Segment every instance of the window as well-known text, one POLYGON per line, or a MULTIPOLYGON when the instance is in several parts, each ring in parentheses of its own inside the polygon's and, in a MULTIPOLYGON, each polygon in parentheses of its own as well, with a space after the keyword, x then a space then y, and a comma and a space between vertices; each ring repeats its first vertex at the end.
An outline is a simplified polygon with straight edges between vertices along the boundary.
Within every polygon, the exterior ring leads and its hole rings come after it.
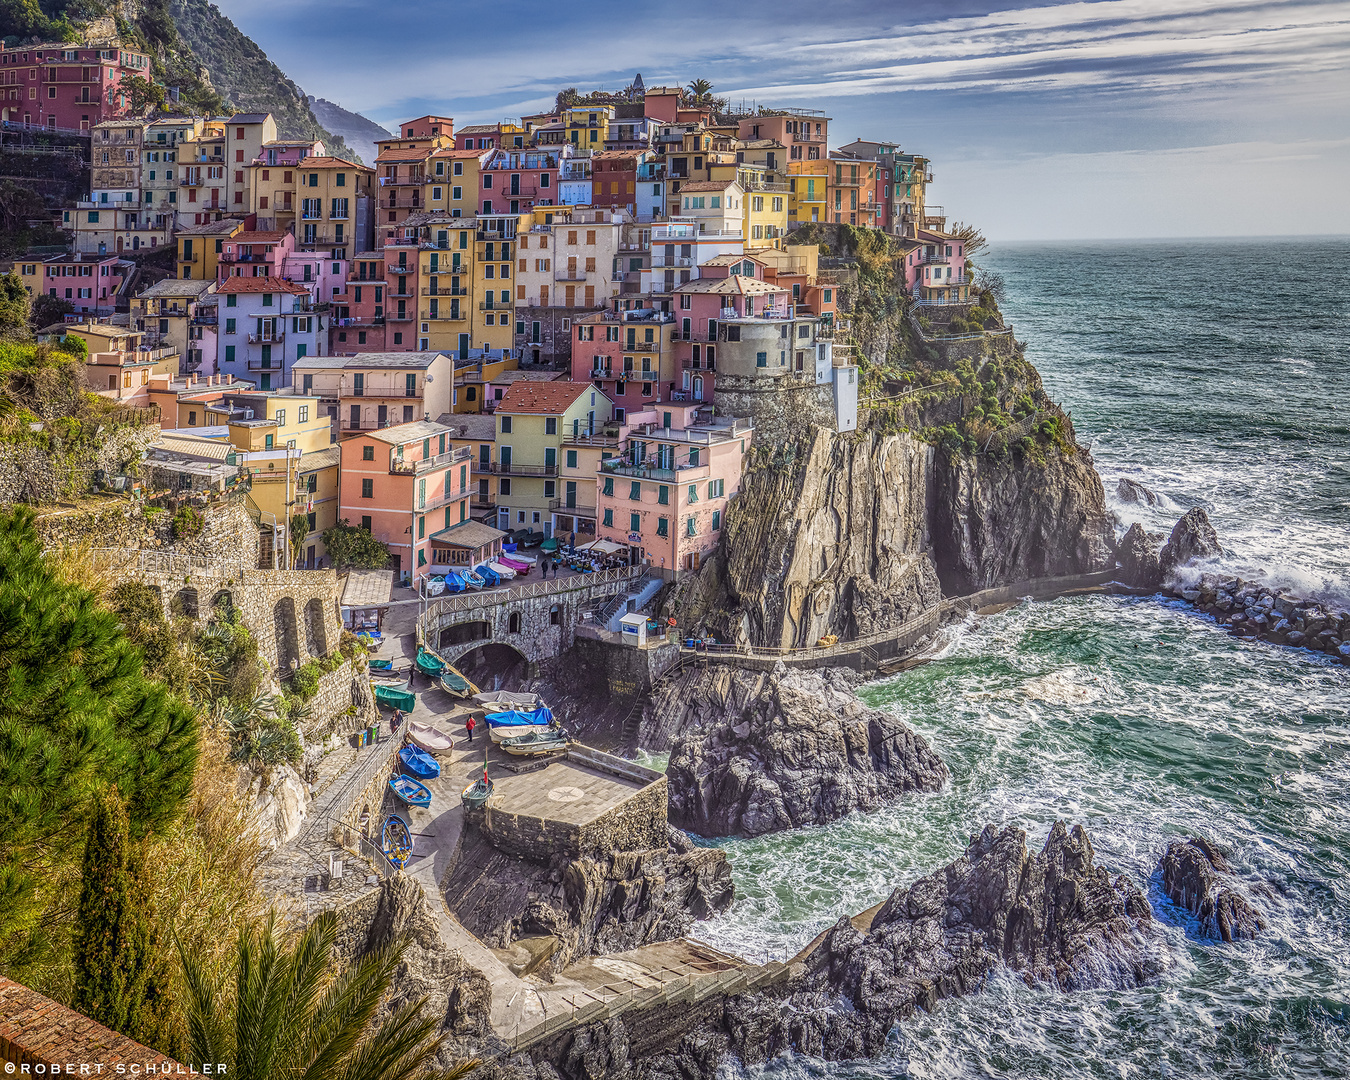
POLYGON ((632 481, 630 485, 630 493, 629 497, 630 501, 641 501, 641 485, 640 481, 632 481))
POLYGON ((511 493, 511 479, 507 478, 501 478, 499 484, 499 493, 504 496, 509 496, 511 493))
POLYGON ((641 529, 641 521, 640 514, 636 513, 631 513, 629 531, 632 533, 640 533, 641 529))
POLYGON ((275 421, 279 427, 284 426, 286 413, 284 409, 280 409, 275 411, 275 421))
POLYGON ((362 460, 369 461, 374 461, 374 449, 373 445, 364 445, 362 448, 362 460))
POLYGON ((757 352, 756 357, 756 367, 767 367, 767 352, 757 352))
POLYGON ((372 520, 370 516, 362 516, 360 527, 365 531, 370 532, 372 528, 372 520))
POLYGON ((656 535, 663 538, 669 536, 668 527, 669 519, 665 517, 658 517, 657 524, 656 535))
POLYGON ((512 417, 509 415, 503 415, 501 418, 501 431, 503 434, 512 433, 512 417))
POLYGON ((694 537, 696 534, 696 521, 694 515, 689 515, 686 520, 686 537, 694 537))
POLYGON ((419 515, 418 520, 418 539, 425 539, 425 515, 419 515))
POLYGON ((669 505, 669 489, 668 485, 660 485, 658 488, 658 504, 663 505, 669 505))
POLYGON ((576 450, 566 450, 566 464, 568 468, 576 468, 578 464, 578 455, 576 450))
POLYGON ((711 531, 716 532, 720 530, 721 520, 721 510, 713 511, 711 527, 711 531))
POLYGON ((369 478, 363 478, 361 484, 361 496, 364 500, 373 498, 373 479, 369 478))
POLYGON ((688 487, 688 502, 692 504, 699 501, 698 488, 697 484, 690 484, 688 487))
POLYGON ((546 435, 557 435, 557 418, 549 416, 545 420, 545 431, 546 435))
POLYGON ((609 528, 613 528, 613 510, 610 508, 605 508, 603 515, 602 525, 609 528))
POLYGON ((614 491, 613 478, 606 476, 603 481, 601 495, 613 497, 614 491))
POLYGON ((236 325, 236 318, 227 318, 225 332, 228 334, 234 334, 237 332, 236 325))
POLYGON ((707 489, 708 498, 718 498, 723 496, 724 492, 724 479, 717 479, 709 481, 707 489))

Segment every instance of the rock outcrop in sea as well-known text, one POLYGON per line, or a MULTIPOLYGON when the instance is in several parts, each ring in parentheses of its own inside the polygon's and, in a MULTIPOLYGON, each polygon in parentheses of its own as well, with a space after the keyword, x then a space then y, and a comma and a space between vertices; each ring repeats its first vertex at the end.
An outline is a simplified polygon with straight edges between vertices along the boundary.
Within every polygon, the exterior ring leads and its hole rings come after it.
POLYGON ((1266 926, 1264 917, 1238 888, 1231 867, 1221 853, 1203 838, 1195 837, 1187 841, 1171 841, 1160 861, 1163 891, 1173 903, 1188 910, 1197 920, 1202 935, 1226 942, 1255 938, 1266 926))
POLYGON ((894 716, 868 708, 854 695, 843 671, 786 669, 781 665, 773 673, 714 666, 699 668, 662 697, 666 707, 681 708, 684 733, 675 742, 667 769, 670 822, 702 836, 752 835, 832 821, 856 810, 873 810, 907 792, 940 790, 949 776, 945 765, 923 738, 894 716))
POLYGON ((1168 540, 1159 553, 1159 564, 1165 579, 1178 568, 1189 565, 1199 560, 1210 558, 1222 554, 1222 546, 1205 510, 1199 507, 1194 507, 1186 512, 1175 525, 1168 540))
POLYGON ((1136 522, 1130 526, 1118 544, 1116 552, 1119 580, 1124 584, 1134 588, 1154 590, 1163 586, 1163 576, 1159 556, 1160 535, 1147 532, 1142 525, 1136 522))

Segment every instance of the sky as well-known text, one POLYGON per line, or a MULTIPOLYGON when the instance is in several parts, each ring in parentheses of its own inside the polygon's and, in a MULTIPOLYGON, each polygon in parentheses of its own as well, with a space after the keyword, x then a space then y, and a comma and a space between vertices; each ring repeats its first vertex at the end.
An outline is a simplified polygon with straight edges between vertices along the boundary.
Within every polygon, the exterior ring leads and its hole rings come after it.
POLYGON ((780 0, 733 5, 707 0, 657 4, 644 0, 595 0, 581 4, 467 0, 285 0, 215 0, 302 88, 395 129, 400 120, 430 113, 453 116, 459 126, 545 110, 562 87, 619 89, 640 72, 648 86, 706 79, 731 102, 820 109, 829 114, 831 147, 862 137, 893 140, 932 159, 935 181, 927 200, 998 240, 1239 236, 1350 233, 1350 0, 1087 0, 1059 3, 880 2, 780 0))

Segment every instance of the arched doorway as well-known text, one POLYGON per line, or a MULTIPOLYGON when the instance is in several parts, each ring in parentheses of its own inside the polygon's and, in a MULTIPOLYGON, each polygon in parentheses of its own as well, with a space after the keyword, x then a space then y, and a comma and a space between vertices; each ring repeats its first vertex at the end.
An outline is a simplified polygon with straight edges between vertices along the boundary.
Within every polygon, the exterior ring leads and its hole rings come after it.
POLYGON ((288 596, 278 601, 274 607, 274 629, 278 670, 283 674, 287 674, 299 664, 298 631, 294 600, 288 596))
POLYGON ((187 586, 177 592, 171 604, 171 610, 174 615, 194 619, 198 618, 199 606, 198 591, 195 587, 187 586))
POLYGON ((491 635, 491 627, 486 621, 476 621, 447 626, 440 630, 438 648, 442 650, 475 641, 489 639, 491 635))
POLYGON ((234 607, 232 595, 229 590, 221 589, 211 598, 212 616, 229 622, 233 619, 234 607))
POLYGON ((702 376, 696 376, 693 380, 693 385, 692 398, 696 401, 703 401, 703 380, 702 376))
POLYGON ((496 642, 490 642, 469 650, 455 662, 455 667, 466 677, 485 690, 513 690, 522 687, 529 676, 529 661, 521 652, 512 646, 496 642))
POLYGON ((140 240, 139 236, 133 236, 132 241, 132 250, 139 250, 140 244, 140 240))
POLYGON ((310 655, 314 657, 327 656, 327 634, 324 617, 323 602, 317 597, 312 599, 306 604, 305 615, 306 643, 310 655))
POLYGON ((119 235, 116 239, 116 250, 119 254, 124 250, 124 238, 119 235))

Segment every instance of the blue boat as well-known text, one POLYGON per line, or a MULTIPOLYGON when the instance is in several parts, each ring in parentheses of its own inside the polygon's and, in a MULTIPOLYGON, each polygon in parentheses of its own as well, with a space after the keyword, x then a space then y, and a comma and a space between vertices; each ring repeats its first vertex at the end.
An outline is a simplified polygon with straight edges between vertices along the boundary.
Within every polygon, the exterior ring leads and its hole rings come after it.
POLYGON ((412 857, 412 840, 407 824, 402 818, 392 814, 384 823, 381 836, 381 848, 384 855, 395 868, 401 870, 412 857))
POLYGON ((486 718, 490 726, 516 726, 547 725, 553 722, 553 714, 546 706, 542 705, 535 709, 526 711, 518 710, 510 710, 487 714, 486 718))
POLYGON ((373 658, 368 662, 372 671, 388 671, 392 670, 393 663, 392 659, 377 659, 373 658))
POLYGON ((495 587, 501 583, 501 577, 484 562, 475 568, 475 573, 479 575, 491 587, 495 587))
POLYGON ((389 785, 395 796, 407 806, 425 808, 430 806, 431 794, 428 788, 418 781, 407 775, 400 774, 390 778, 389 785))
POLYGON ((445 592, 454 593, 464 592, 466 586, 462 578, 454 570, 447 570, 444 576, 445 592))
POLYGON ((473 571, 469 570, 464 570, 459 572, 466 584, 471 588, 480 589, 484 587, 486 583, 485 579, 473 571))
POLYGON ((403 746, 399 753, 399 757, 405 770, 417 778, 434 778, 440 775, 440 766, 433 756, 413 745, 403 746))

